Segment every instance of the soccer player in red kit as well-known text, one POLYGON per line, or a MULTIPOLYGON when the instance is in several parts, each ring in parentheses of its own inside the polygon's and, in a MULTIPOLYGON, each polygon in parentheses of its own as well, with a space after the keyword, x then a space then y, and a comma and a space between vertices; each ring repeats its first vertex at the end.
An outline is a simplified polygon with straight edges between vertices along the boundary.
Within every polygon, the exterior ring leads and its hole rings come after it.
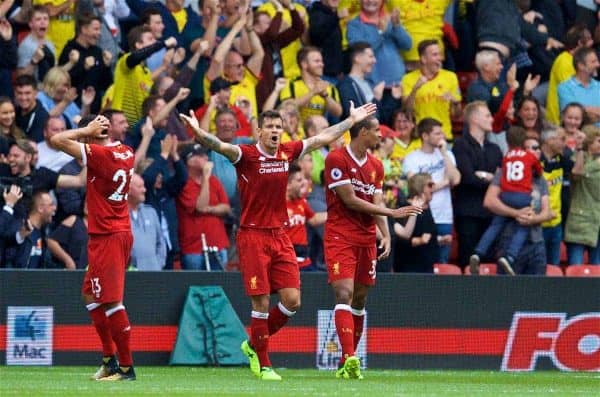
POLYGON ((334 290, 336 302, 334 313, 335 325, 342 349, 342 355, 336 377, 346 379, 361 379, 360 360, 354 354, 362 333, 366 298, 370 287, 375 284, 377 259, 383 259, 390 254, 390 236, 386 216, 397 218, 420 214, 422 210, 419 206, 408 206, 390 210, 383 205, 382 187, 384 175, 382 162, 368 152, 380 142, 381 136, 378 119, 370 117, 353 125, 350 129, 351 140, 349 145, 330 152, 325 160, 325 177, 327 209, 327 220, 325 224, 324 251, 328 274, 328 281, 334 290), (382 236, 380 244, 381 254, 377 258, 376 225, 382 236))
POLYGON ((234 145, 222 142, 216 137, 201 129, 193 111, 189 116, 179 115, 194 131, 195 139, 205 146, 225 156, 236 166, 242 211, 237 241, 241 272, 246 292, 250 297, 252 307, 250 329, 250 340, 242 343, 241 349, 249 359, 251 371, 262 380, 281 380, 280 376, 273 371, 268 352, 269 337, 279 330, 300 307, 300 277, 293 246, 285 231, 288 221, 286 206, 286 190, 290 163, 296 160, 303 154, 322 147, 336 140, 355 123, 375 113, 376 105, 369 103, 355 109, 352 104, 349 117, 343 121, 324 130, 319 134, 301 141, 294 141, 282 144, 283 120, 277 111, 265 111, 258 118, 258 143, 250 145, 234 145), (269 311, 270 294, 277 292, 280 302, 269 311))
POLYGON ((130 347, 130 332, 131 328, 125 308, 122 303, 124 290, 125 272, 128 265, 133 240, 127 202, 130 181, 133 174, 134 153, 131 148, 118 142, 110 142, 106 132, 111 123, 103 116, 87 117, 80 122, 81 128, 60 132, 50 139, 54 147, 82 161, 87 168, 87 185, 86 202, 89 214, 88 223, 88 269, 85 275, 82 288, 83 298, 93 323, 102 343, 103 359, 100 368, 92 378, 98 380, 135 380, 136 376, 134 371, 130 347), (118 352, 118 363, 115 354, 115 345, 118 352))
MULTIPOLYGON (((530 206, 532 201, 533 179, 543 173, 542 165, 535 154, 527 150, 523 146, 528 134, 524 128, 517 126, 511 126, 507 132, 506 137, 509 150, 503 158, 500 182, 501 191, 500 198, 505 205, 516 209, 520 209, 530 206)), ((511 218, 495 215, 490 225, 480 239, 473 255, 469 259, 470 270, 472 274, 479 274, 480 258, 485 255, 497 237, 502 231, 505 225, 511 218)), ((512 266, 528 235, 530 227, 514 222, 514 230, 505 253, 497 261, 507 274, 515 275, 512 266)))
POLYGON ((295 162, 290 165, 286 195, 286 204, 289 221, 286 231, 293 245, 296 255, 298 265, 301 271, 308 270, 315 270, 317 267, 311 267, 311 261, 308 255, 308 239, 306 227, 307 223, 314 227, 321 225, 326 221, 327 216, 327 212, 321 212, 315 213, 302 193, 307 182, 302 170, 295 162))

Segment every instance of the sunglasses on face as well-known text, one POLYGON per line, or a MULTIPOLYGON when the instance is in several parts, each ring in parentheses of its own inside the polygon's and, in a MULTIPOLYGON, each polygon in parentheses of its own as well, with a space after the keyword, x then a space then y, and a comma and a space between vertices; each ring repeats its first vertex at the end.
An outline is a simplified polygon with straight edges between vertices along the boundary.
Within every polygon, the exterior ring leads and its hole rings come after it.
POLYGON ((540 146, 538 145, 533 145, 535 146, 531 146, 524 148, 527 150, 539 150, 540 148, 540 146))

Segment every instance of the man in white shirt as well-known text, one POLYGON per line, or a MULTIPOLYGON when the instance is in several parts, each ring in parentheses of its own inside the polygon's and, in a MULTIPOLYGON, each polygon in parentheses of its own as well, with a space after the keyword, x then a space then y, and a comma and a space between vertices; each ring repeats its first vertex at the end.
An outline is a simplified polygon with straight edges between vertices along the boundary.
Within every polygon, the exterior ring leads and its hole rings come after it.
POLYGON ((49 117, 45 123, 43 133, 44 137, 44 141, 38 144, 38 149, 39 159, 36 165, 36 168, 45 167, 53 171, 58 172, 64 165, 73 160, 73 157, 61 151, 55 149, 51 146, 50 141, 51 137, 62 131, 66 130, 65 120, 60 116, 57 117, 49 117))
POLYGON ((441 122, 432 118, 424 118, 418 123, 417 130, 422 141, 422 148, 409 153, 404 160, 402 168, 408 178, 417 173, 426 173, 430 174, 434 183, 432 200, 430 206, 433 217, 437 227, 438 237, 438 242, 440 246, 440 254, 439 263, 448 263, 448 258, 452 241, 452 232, 453 216, 451 192, 451 188, 457 185, 460 181, 461 176, 456 166, 456 161, 452 152, 448 150, 441 122))

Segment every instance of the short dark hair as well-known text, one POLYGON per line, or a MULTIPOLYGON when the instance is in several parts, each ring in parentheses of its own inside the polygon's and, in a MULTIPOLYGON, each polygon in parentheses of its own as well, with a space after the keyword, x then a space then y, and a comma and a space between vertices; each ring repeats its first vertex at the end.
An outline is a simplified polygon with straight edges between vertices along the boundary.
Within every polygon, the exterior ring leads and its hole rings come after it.
POLYGON ((430 117, 426 117, 419 122, 417 126, 417 130, 419 137, 421 137, 425 134, 427 133, 428 134, 432 132, 435 127, 442 127, 442 123, 436 119, 430 117))
POLYGON ((438 40, 434 39, 429 39, 419 42, 418 47, 418 51, 419 57, 423 56, 428 47, 434 45, 439 45, 439 44, 438 40))
POLYGON ((258 120, 258 128, 262 128, 265 119, 275 119, 279 118, 279 119, 283 120, 280 113, 278 111, 274 110, 266 110, 268 111, 264 111, 259 115, 258 120))
POLYGON ((97 21, 101 24, 102 24, 102 20, 97 16, 91 13, 84 13, 77 17, 76 25, 77 29, 76 28, 77 34, 81 32, 82 27, 90 25, 93 21, 97 21))
POLYGON ((149 7, 143 11, 141 15, 140 20, 143 25, 147 25, 150 21, 150 17, 153 15, 158 15, 162 17, 162 16, 160 12, 157 8, 153 7, 149 7))
POLYGON ((367 129, 372 127, 373 125, 373 121, 376 120, 375 116, 370 116, 352 125, 349 130, 351 139, 356 138, 363 129, 367 129))
POLYGON ((90 115, 83 116, 80 120, 78 124, 78 128, 82 128, 85 127, 97 117, 97 115, 95 114, 88 114, 90 115))
POLYGON ((163 97, 158 95, 150 95, 143 101, 142 106, 142 113, 144 116, 148 116, 150 111, 156 104, 158 100, 163 99, 163 97))
POLYGON ((124 112, 120 110, 109 108, 102 111, 101 114, 102 115, 108 119, 110 121, 115 114, 124 114, 124 112))
POLYGON ((519 126, 514 125, 510 127, 507 132, 506 137, 507 143, 510 148, 522 148, 524 143, 527 138, 527 132, 524 128, 519 126))
POLYGON ((299 52, 297 54, 297 64, 300 66, 301 63, 307 59, 308 55, 312 52, 317 52, 321 53, 321 49, 315 46, 312 46, 308 45, 310 46, 305 46, 301 48, 299 52))
POLYGON ((42 196, 50 194, 49 193, 49 192, 45 190, 39 190, 34 192, 32 196, 31 201, 29 204, 28 212, 31 213, 36 210, 39 205, 40 205, 42 198, 42 196))
POLYGON ((15 87, 31 86, 35 89, 37 89, 38 82, 34 76, 29 74, 22 74, 24 75, 20 75, 15 79, 14 84, 15 87))
POLYGON ((139 42, 141 42, 143 34, 148 32, 151 33, 151 31, 149 27, 142 25, 138 26, 136 26, 130 30, 127 36, 127 40, 130 51, 134 51, 135 49, 135 44, 139 42))
POLYGON ((352 64, 354 64, 356 57, 361 54, 365 51, 365 50, 373 48, 372 47, 369 43, 365 42, 356 42, 350 46, 350 50, 349 55, 351 63, 352 64))
POLYGON ((302 171, 301 167, 300 167, 296 161, 294 161, 289 165, 288 174, 288 181, 292 179, 293 175, 297 173, 302 171))
POLYGON ((577 24, 570 28, 566 33, 564 37, 564 42, 565 50, 570 50, 574 49, 578 46, 580 41, 584 38, 585 33, 589 31, 585 25, 581 24, 577 24))
POLYGON ((584 47, 577 49, 573 54, 573 65, 576 71, 579 69, 578 66, 580 64, 585 64, 585 61, 587 57, 590 53, 595 53, 596 50, 593 48, 584 47))
POLYGON ((43 5, 34 5, 30 10, 28 14, 28 22, 30 22, 33 17, 34 14, 37 13, 43 13, 48 15, 49 17, 49 10, 47 6, 43 5))

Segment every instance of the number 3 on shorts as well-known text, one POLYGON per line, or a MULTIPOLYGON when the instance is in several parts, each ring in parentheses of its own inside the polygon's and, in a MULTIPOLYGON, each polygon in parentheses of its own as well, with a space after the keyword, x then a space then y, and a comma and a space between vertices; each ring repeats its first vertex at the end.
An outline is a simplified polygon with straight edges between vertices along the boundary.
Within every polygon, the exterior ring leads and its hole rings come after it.
POLYGON ((376 278, 376 267, 377 261, 373 259, 371 269, 369 270, 369 274, 373 280, 374 279, 376 278))
POLYGON ((101 284, 100 286, 99 278, 94 278, 90 279, 91 284, 91 288, 94 295, 98 298, 100 297, 100 293, 102 289, 101 284))

